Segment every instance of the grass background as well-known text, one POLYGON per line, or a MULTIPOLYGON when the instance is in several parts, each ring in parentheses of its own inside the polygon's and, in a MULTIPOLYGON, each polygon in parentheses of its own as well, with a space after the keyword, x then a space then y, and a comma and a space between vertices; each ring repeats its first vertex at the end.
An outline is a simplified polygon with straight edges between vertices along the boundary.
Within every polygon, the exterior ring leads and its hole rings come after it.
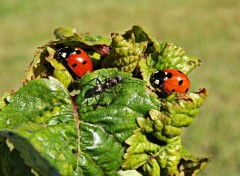
POLYGON ((27 0, 0 0, 0 94, 13 89, 17 90, 21 83, 25 70, 30 63, 37 48, 50 40, 54 39, 53 32, 54 29, 61 26, 65 27, 69 26, 76 27, 79 33, 89 32, 93 35, 103 35, 110 38, 110 32, 117 32, 122 33, 131 28, 133 24, 137 24, 141 25, 161 42, 168 41, 184 47, 188 54, 202 59, 202 65, 189 75, 192 83, 191 91, 196 91, 200 88, 206 87, 209 92, 208 98, 192 126, 184 130, 183 137, 183 143, 191 152, 200 156, 213 155, 212 162, 200 175, 215 176, 224 176, 227 174, 230 176, 237 176, 240 172, 240 119, 239 115, 240 103, 240 81, 239 77, 240 73, 240 1, 232 0, 201 0, 197 1, 185 0, 124 0, 120 1, 106 0, 96 1, 98 0, 74 0, 70 1, 60 0, 43 0, 39 1, 27 0))

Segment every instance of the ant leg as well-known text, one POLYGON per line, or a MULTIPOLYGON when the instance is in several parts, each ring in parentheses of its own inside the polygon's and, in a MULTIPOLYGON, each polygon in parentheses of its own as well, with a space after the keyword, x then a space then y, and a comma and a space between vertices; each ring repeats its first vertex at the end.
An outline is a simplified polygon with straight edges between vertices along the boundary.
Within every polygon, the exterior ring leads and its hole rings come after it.
POLYGON ((117 97, 113 88, 112 86, 111 88, 113 93, 115 97, 117 97))

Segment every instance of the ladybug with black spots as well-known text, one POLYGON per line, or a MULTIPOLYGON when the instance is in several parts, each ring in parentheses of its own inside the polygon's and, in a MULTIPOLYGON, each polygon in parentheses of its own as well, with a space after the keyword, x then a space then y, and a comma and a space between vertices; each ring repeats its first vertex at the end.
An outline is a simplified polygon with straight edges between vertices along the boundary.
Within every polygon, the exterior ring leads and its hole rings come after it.
POLYGON ((88 55, 83 49, 79 48, 75 48, 68 46, 58 49, 55 55, 55 56, 59 61, 67 66, 77 77, 81 77, 87 72, 92 72, 93 68, 93 66, 92 61, 88 55))
POLYGON ((188 77, 182 72, 181 71, 169 68, 165 68, 167 69, 157 71, 151 75, 150 82, 153 87, 157 89, 159 89, 168 94, 175 92, 181 93, 185 93, 189 90, 190 86, 190 81, 188 77))

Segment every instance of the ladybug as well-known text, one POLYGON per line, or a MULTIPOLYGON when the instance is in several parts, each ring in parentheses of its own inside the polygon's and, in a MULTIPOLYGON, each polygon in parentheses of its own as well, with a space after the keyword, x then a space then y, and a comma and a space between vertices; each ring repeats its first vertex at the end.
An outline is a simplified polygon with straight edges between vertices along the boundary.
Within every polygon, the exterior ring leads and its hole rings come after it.
POLYGON ((190 81, 186 75, 182 72, 181 71, 169 68, 167 68, 163 70, 160 70, 151 75, 150 82, 153 87, 159 89, 163 90, 165 93, 169 94, 174 92, 185 93, 189 90, 190 86, 190 81))
POLYGON ((73 71, 76 76, 81 77, 87 72, 92 72, 93 68, 93 66, 92 62, 90 58, 86 52, 80 48, 74 48, 67 46, 56 51, 56 58, 61 62, 65 64, 69 67, 71 71, 73 71))

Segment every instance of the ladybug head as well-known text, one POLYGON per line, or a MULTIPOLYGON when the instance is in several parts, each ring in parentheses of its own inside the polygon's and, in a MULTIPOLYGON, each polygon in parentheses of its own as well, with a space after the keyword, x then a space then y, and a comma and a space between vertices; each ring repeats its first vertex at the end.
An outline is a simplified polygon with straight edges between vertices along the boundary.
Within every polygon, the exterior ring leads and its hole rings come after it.
POLYGON ((162 71, 160 70, 156 72, 151 75, 150 80, 151 85, 155 88, 161 88, 166 80, 167 79, 167 75, 162 71))
POLYGON ((68 58, 71 54, 75 52, 74 48, 69 46, 66 46, 57 50, 54 57, 56 58, 61 62, 66 62, 68 58))

